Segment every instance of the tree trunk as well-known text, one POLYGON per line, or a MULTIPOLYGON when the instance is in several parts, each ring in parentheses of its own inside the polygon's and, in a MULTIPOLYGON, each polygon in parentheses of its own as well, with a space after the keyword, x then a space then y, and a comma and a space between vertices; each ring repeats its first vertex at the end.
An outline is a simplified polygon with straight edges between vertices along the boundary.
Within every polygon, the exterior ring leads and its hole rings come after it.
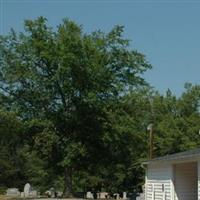
POLYGON ((65 185, 63 195, 66 197, 71 197, 73 196, 72 185, 72 168, 70 167, 66 167, 65 170, 65 185))

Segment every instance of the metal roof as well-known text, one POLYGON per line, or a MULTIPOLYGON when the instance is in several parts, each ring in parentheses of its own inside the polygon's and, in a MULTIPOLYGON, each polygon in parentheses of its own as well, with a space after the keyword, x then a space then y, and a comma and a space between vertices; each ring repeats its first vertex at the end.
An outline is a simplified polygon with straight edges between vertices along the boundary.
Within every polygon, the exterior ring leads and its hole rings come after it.
POLYGON ((198 149, 194 149, 178 153, 165 155, 165 156, 155 158, 151 160, 147 161, 147 163, 157 161, 163 161, 178 160, 184 159, 191 158, 195 157, 200 156, 200 148, 196 148, 198 149))

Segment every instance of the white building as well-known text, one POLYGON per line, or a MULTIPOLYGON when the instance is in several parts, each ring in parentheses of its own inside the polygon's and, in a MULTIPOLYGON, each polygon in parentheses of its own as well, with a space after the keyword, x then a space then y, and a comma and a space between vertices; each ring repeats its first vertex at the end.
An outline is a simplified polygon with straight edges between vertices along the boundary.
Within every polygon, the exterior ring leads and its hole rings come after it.
POLYGON ((180 153, 159 157, 145 163, 146 167, 146 172, 145 195, 145 200, 200 200, 200 149, 192 150, 180 153))

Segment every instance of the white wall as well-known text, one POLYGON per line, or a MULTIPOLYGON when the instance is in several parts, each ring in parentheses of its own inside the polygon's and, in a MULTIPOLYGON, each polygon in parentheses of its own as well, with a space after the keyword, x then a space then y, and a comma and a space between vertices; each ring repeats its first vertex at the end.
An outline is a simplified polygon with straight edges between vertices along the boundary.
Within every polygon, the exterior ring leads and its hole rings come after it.
POLYGON ((156 163, 151 163, 153 164, 149 164, 147 168, 146 180, 146 184, 145 199, 148 200, 173 200, 173 194, 172 190, 173 186, 172 182, 173 172, 172 165, 168 163, 164 163, 160 164, 156 163), (164 192, 163 190, 164 188, 164 192))

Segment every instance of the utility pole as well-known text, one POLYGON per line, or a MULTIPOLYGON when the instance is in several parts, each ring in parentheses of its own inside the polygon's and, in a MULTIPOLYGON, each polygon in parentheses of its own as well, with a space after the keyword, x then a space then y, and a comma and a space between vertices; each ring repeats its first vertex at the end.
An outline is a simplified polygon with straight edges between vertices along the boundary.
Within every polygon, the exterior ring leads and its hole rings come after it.
POLYGON ((153 142, 154 138, 153 129, 153 124, 149 124, 147 128, 147 129, 149 132, 149 158, 150 160, 153 159, 153 142))

